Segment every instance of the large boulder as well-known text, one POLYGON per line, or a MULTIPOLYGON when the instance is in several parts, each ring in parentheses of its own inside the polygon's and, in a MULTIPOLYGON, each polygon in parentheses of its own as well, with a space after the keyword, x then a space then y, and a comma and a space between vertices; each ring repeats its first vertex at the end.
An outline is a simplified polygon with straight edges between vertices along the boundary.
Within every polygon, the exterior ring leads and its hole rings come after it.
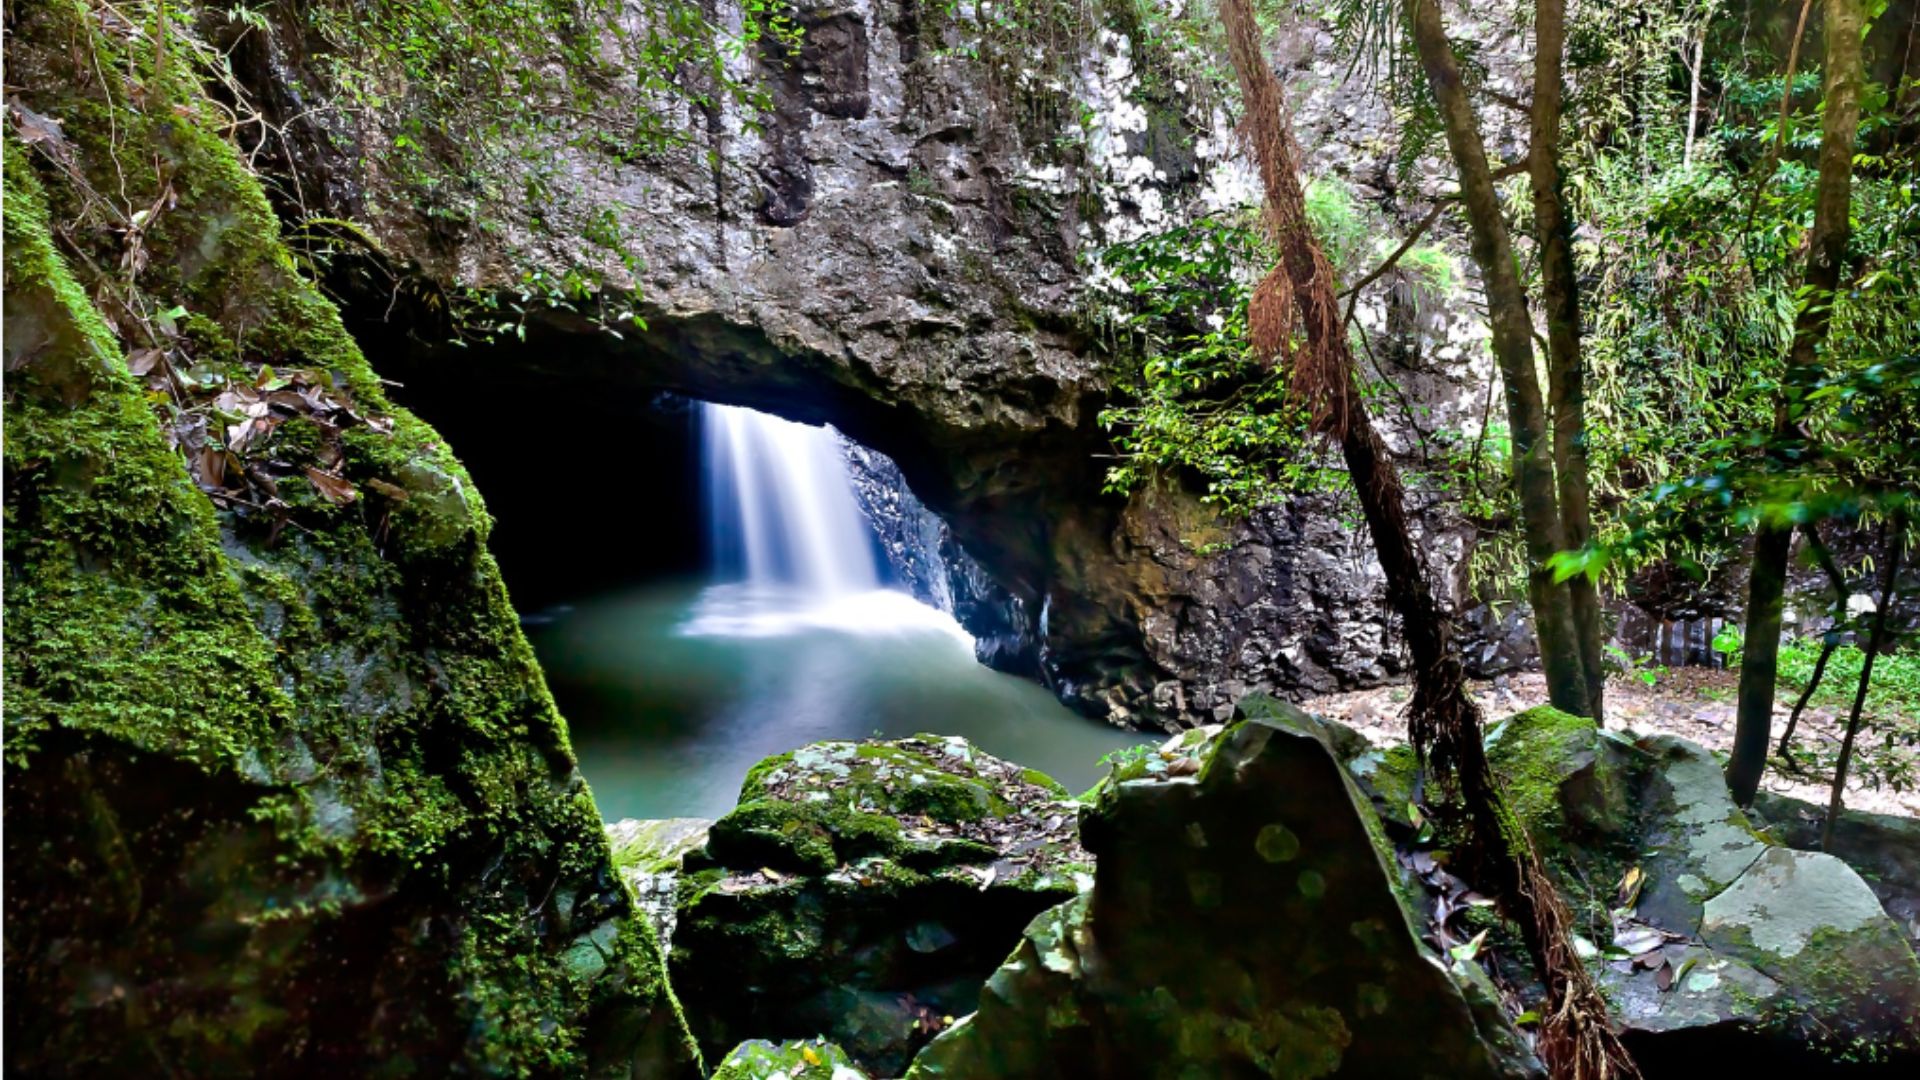
POLYGON ((1098 858, 1094 889, 1035 918, 1012 956, 989 980, 978 1012, 945 1032, 918 1057, 910 1076, 920 1078, 1001 1076, 1230 1077, 1535 1076, 1541 1069, 1479 979, 1456 973, 1420 941, 1396 897, 1378 824, 1329 745, 1329 731, 1296 711, 1269 702, 1260 713, 1206 739, 1169 744, 1180 756, 1143 758, 1104 784, 1082 827, 1086 845, 1098 858))
POLYGON ((1673 1063, 1675 1052, 1779 1063, 1804 1056, 1803 1067, 1851 1062, 1920 1064, 1920 966, 1903 934, 1861 876, 1836 856, 1781 847, 1759 831, 1728 795, 1721 766, 1704 748, 1667 735, 1630 739, 1549 708, 1527 711, 1498 724, 1489 735, 1489 757, 1506 784, 1513 807, 1539 846, 1591 949, 1591 965, 1637 1055, 1654 1074, 1673 1063))
POLYGON ((699 1075, 699 1061, 667 988, 654 936, 614 874, 600 820, 487 546, 491 524, 470 479, 434 430, 394 404, 326 298, 298 273, 262 187, 230 140, 232 111, 201 93, 198 51, 186 30, 156 39, 107 7, 61 2, 8 9, 6 64, 20 91, 9 97, 5 168, 5 1039, 10 1075, 699 1075))
MULTIPOLYGON (((1844 810, 1835 824, 1829 851, 1855 868, 1874 891, 1889 915, 1899 922, 1911 941, 1920 946, 1920 819, 1844 810)), ((1762 792, 1756 800, 1755 816, 1765 820, 1769 834, 1795 850, 1819 850, 1826 808, 1788 797, 1762 792)))
POLYGON ((878 1075, 897 1075, 921 1044, 976 1005, 980 986, 1037 913, 1077 892, 1091 868, 1075 834, 1076 807, 1060 786, 1042 774, 985 755, 960 738, 923 737, 887 742, 827 742, 768 759, 749 773, 737 808, 712 826, 705 849, 685 861, 672 957, 677 990, 704 1048, 716 1055, 744 1038, 786 1039, 825 1035, 878 1075))

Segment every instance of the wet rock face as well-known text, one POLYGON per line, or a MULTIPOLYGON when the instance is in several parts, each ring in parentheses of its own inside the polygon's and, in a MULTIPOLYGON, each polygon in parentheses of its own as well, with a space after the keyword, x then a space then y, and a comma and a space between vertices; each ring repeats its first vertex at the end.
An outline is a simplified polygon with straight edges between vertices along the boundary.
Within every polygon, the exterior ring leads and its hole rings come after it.
POLYGON ((1180 1077, 1541 1076, 1539 1065, 1481 989, 1456 980, 1414 935, 1398 902, 1367 811, 1317 723, 1275 702, 1262 718, 1246 720, 1208 737, 1182 739, 1118 772, 1100 791, 1083 827, 1086 844, 1098 857, 1093 890, 1036 918, 1013 955, 988 983, 979 1012, 945 1033, 918 1057, 911 1077, 1043 1076, 1180 1077))
POLYGON ((899 1075, 913 1053, 948 1021, 974 1009, 981 984, 1037 912, 1075 893, 1091 862, 1075 836, 1075 807, 1058 785, 1041 774, 992 758, 959 739, 925 738, 887 742, 821 743, 764 761, 749 774, 739 808, 713 825, 704 850, 684 862, 671 966, 675 989, 710 1060, 743 1038, 782 1039, 824 1035, 875 1075, 899 1075))
MULTIPOLYGON (((504 176, 467 218, 427 212, 376 172, 339 184, 339 167, 394 138, 383 115, 365 115, 347 154, 302 151, 295 161, 333 163, 312 189, 340 196, 325 211, 369 223, 384 247, 442 283, 512 288, 527 267, 604 269, 610 287, 637 290, 649 332, 615 340, 561 311, 534 318, 523 349, 426 352, 414 362, 509 366, 527 378, 529 406, 562 409, 579 397, 668 390, 828 422, 888 456, 977 564, 950 578, 955 609, 997 667, 1038 672, 1073 706, 1126 725, 1209 722, 1245 688, 1314 692, 1392 679, 1400 666, 1358 520, 1309 502, 1225 529, 1225 548, 1198 554, 1153 521, 1162 512, 1145 492, 1128 501, 1100 494, 1107 440, 1095 422, 1108 390, 1107 358, 1086 332, 1086 265, 1108 243, 1168 226, 1191 207, 1233 207, 1255 197, 1247 170, 1224 162, 1222 119, 1184 99, 1122 24, 1092 28, 1079 57, 1060 57, 1062 91, 1000 86, 976 60, 972 25, 919 0, 806 1, 791 10, 806 32, 796 56, 767 38, 732 71, 768 93, 771 114, 753 117, 733 102, 687 113, 688 144, 637 160, 570 145, 537 156, 566 176, 564 198, 526 200, 520 176, 504 176), (634 272, 585 236, 612 210, 634 272)), ((1437 425, 1457 422, 1450 387, 1485 361, 1472 339, 1476 318, 1400 305, 1420 347, 1387 356, 1419 384, 1410 401, 1437 425)), ((1312 91, 1301 103, 1302 127, 1331 162, 1377 158, 1387 113, 1358 118, 1321 43, 1310 42, 1290 73, 1312 91)), ((292 101, 287 75, 321 85, 295 61, 316 43, 277 41, 274 61, 245 65, 267 102, 292 101)), ((1359 165, 1343 170, 1361 198, 1393 217, 1385 174, 1359 165)), ((380 333, 390 296, 369 304, 368 333, 380 333)), ((1389 337, 1388 315, 1363 306, 1362 321, 1389 337)), ((658 107, 611 94, 601 111, 658 107)), ((717 21, 738 23, 738 5, 721 0, 717 21)), ((309 143, 337 143, 297 121, 309 143)), ((1394 443, 1412 453, 1418 439, 1397 431, 1394 443)))
POLYGON ((1020 674, 1038 673, 1038 641, 1024 602, 999 584, 988 570, 963 549, 950 526, 924 506, 912 492, 897 465, 880 453, 848 441, 842 443, 857 501, 875 533, 889 576, 922 602, 951 614, 974 637, 977 660, 994 668, 1020 674))

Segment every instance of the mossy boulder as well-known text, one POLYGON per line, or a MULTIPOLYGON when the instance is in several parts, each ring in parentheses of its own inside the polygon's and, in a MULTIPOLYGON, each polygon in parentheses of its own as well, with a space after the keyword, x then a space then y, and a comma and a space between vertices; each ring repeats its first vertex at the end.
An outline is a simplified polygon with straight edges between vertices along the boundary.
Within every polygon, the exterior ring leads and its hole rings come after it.
POLYGON ((699 1059, 667 987, 654 935, 615 876, 598 814, 486 546, 489 518, 457 460, 433 431, 394 405, 327 300, 297 272, 262 186, 227 138, 232 114, 203 94, 186 17, 161 47, 121 12, 66 0, 10 10, 7 61, 21 88, 8 113, 34 135, 6 141, 5 605, 6 1038, 9 1072, 114 1075, 700 1073, 699 1059))
POLYGON ((974 1009, 980 986, 1036 913, 1077 892, 1091 869, 1076 837, 1076 806, 1057 782, 981 752, 962 739, 923 736, 907 740, 820 743, 765 760, 748 774, 737 809, 713 824, 705 848, 684 861, 671 965, 694 1031, 711 1055, 747 1038, 789 1039, 821 1034, 845 1048, 855 1062, 879 1075, 898 1075, 915 1050, 951 1020, 974 1009))
MULTIPOLYGON (((1828 853, 1836 855, 1859 872, 1878 897, 1888 914, 1902 926, 1910 941, 1920 944, 1920 819, 1846 809, 1835 823, 1828 853)), ((1767 833, 1796 850, 1819 851, 1826 807, 1762 791, 1756 801, 1754 817, 1764 819, 1767 833)))
POLYGON ((822 1038, 775 1043, 765 1040, 749 1040, 738 1045, 721 1060, 710 1080, 867 1080, 868 1074, 854 1067, 845 1052, 822 1038))
POLYGON ((1459 980, 1423 945, 1396 897, 1369 808, 1331 747, 1332 732, 1296 710, 1271 703, 1210 739, 1196 741, 1186 765, 1107 784, 1082 824, 1085 844, 1097 857, 1094 888, 1034 918, 1011 958, 988 981, 978 1012, 941 1035, 916 1059, 910 1077, 1063 1076, 1147 1077, 1538 1076, 1539 1065, 1484 992, 1459 980))
POLYGON ((713 821, 699 818, 627 819, 605 826, 615 868, 632 893, 638 907, 650 920, 662 950, 669 949, 676 924, 677 886, 685 856, 704 848, 713 821))
POLYGON ((1628 738, 1551 709, 1535 709, 1504 720, 1489 734, 1489 759, 1505 783, 1513 808, 1539 847, 1594 954, 1589 963, 1642 1063, 1653 1075, 1663 1072, 1679 1053, 1820 1067, 1856 1062, 1920 1064, 1920 967, 1906 938, 1861 876, 1833 855, 1791 850, 1772 841, 1731 801, 1720 764, 1701 746, 1668 735, 1628 738))

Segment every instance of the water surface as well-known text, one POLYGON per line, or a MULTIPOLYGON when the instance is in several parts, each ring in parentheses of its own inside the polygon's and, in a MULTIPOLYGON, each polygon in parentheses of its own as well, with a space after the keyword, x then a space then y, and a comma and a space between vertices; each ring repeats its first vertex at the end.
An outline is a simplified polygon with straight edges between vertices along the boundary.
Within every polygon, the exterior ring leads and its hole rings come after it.
POLYGON ((1051 774, 1077 793, 1102 775, 1101 756, 1147 738, 1074 715, 1037 684, 976 664, 969 639, 950 617, 895 591, 877 590, 832 595, 771 584, 657 584, 605 595, 529 619, 527 631, 571 730, 574 747, 603 816, 612 821, 623 817, 720 816, 733 806, 746 771, 761 758, 822 739, 898 738, 922 732, 965 736, 990 753, 1051 774))

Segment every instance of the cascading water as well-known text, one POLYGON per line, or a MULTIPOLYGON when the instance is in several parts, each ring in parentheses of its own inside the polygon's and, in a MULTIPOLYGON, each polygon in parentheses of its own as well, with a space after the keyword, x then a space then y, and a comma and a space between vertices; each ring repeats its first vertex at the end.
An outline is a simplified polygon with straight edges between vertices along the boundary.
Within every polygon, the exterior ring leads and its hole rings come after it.
POLYGON ((722 575, 737 577, 754 586, 789 585, 822 595, 843 595, 879 589, 881 582, 869 527, 859 510, 839 444, 830 428, 808 426, 741 407, 707 404, 701 410, 710 533, 722 575))
POLYGON ((854 490, 845 444, 832 429, 802 425, 742 408, 701 405, 699 451, 713 569, 702 583, 667 583, 588 601, 554 619, 529 628, 602 810, 614 817, 719 816, 732 808, 746 771, 765 757, 825 739, 894 738, 922 732, 965 735, 990 753, 1042 769, 1080 787, 1098 778, 1100 756, 1138 738, 1071 715, 1039 685, 986 669, 975 661, 972 639, 951 616, 886 583, 877 535, 854 490))
POLYGON ((704 403, 700 415, 707 518, 718 583, 706 590, 683 631, 694 636, 758 636, 824 628, 853 633, 911 630, 942 632, 972 650, 972 639, 950 615, 923 604, 904 592, 883 588, 872 528, 858 505, 840 439, 831 428, 805 425, 742 407, 704 403))

